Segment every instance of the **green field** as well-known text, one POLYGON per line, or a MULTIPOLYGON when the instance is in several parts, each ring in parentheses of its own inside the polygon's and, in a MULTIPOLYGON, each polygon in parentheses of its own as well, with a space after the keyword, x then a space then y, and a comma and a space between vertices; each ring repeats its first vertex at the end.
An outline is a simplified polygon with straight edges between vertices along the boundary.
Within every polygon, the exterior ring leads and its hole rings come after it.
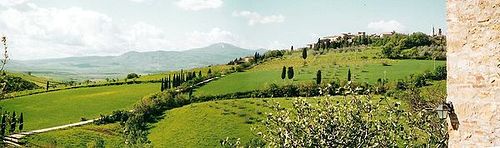
POLYGON ((37 135, 28 136, 23 142, 27 143, 26 147, 118 147, 125 147, 124 139, 121 137, 120 133, 121 129, 119 124, 110 124, 106 125, 99 126, 95 125, 86 125, 81 127, 77 127, 73 128, 54 131, 46 133, 42 133, 37 135))
POLYGON ((386 78, 390 81, 394 81, 405 78, 412 74, 424 73, 427 70, 431 70, 436 66, 445 65, 445 61, 419 60, 393 60, 376 58, 375 55, 380 52, 380 48, 368 48, 361 52, 331 52, 327 54, 314 56, 310 54, 305 65, 300 52, 295 52, 291 55, 287 55, 280 59, 275 59, 258 65, 251 69, 244 72, 236 73, 227 76, 203 86, 196 90, 195 95, 199 96, 208 95, 214 95, 261 89, 273 83, 278 84, 292 83, 315 82, 316 74, 316 70, 322 70, 322 82, 328 82, 336 79, 343 80, 347 80, 347 72, 350 68, 353 82, 362 82, 373 83, 380 79, 386 78), (293 65, 295 73, 293 80, 281 80, 281 72, 283 66, 289 67, 293 65), (386 62, 386 65, 381 64, 386 62))
POLYGON ((31 130, 50 127, 78 122, 81 118, 92 119, 97 117, 101 114, 109 114, 114 110, 131 108, 134 103, 146 95, 154 92, 159 91, 159 84, 149 83, 151 84, 143 84, 127 85, 100 87, 84 88, 64 90, 33 95, 9 99, 0 101, 0 105, 4 111, 15 111, 19 114, 20 112, 24 113, 25 130, 31 130))

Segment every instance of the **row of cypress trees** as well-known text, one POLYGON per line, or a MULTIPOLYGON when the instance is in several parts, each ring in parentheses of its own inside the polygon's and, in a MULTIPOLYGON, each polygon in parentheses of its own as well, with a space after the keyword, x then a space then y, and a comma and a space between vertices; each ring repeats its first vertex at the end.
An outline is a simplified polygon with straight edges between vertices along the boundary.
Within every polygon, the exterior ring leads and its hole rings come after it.
POLYGON ((3 138, 5 136, 7 129, 9 132, 10 133, 14 133, 14 132, 18 127, 19 131, 22 131, 24 124, 23 113, 20 114, 19 118, 16 117, 16 113, 14 111, 10 117, 7 112, 6 112, 2 115, 1 120, 0 130, 0 134, 3 138), (6 126, 9 125, 9 128, 6 126), (16 124, 20 123, 19 124, 19 125, 16 124))
MULTIPOLYGON (((195 71, 189 72, 184 72, 182 69, 181 72, 177 74, 173 74, 173 76, 169 75, 170 76, 161 79, 161 91, 167 90, 168 89, 177 87, 181 85, 185 82, 192 80, 198 77, 199 78, 203 77, 201 71, 198 72, 198 76, 195 71)), ((211 69, 210 68, 208 74, 212 73, 211 72, 211 69)))

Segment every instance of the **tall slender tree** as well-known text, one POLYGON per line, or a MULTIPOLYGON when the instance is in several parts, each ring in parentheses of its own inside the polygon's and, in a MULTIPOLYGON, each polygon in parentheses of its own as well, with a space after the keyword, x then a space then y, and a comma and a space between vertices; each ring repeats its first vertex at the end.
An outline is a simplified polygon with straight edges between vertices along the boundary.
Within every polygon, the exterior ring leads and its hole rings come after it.
POLYGON ((294 48, 295 47, 291 46, 290 50, 293 52, 294 48))
POLYGON ((159 89, 163 92, 165 88, 165 81, 163 77, 161 80, 161 89, 159 89))
POLYGON ((287 72, 286 74, 286 68, 284 65, 282 69, 281 78, 284 80, 286 77, 287 72))
POLYGON ((322 78, 321 70, 318 70, 316 76, 316 84, 321 84, 322 78))
POLYGON ((207 74, 207 75, 211 75, 212 73, 211 69, 209 67, 207 74))
POLYGON ((307 50, 305 47, 302 52, 302 58, 305 60, 307 57, 307 50))
POLYGON ((13 112, 11 118, 10 124, 10 128, 9 133, 11 133, 11 134, 15 131, 17 124, 16 118, 16 114, 17 113, 13 112))
POLYGON ((202 76, 201 69, 198 74, 198 78, 199 76, 201 79, 202 76))
POLYGON ((287 71, 288 75, 288 79, 292 79, 294 76, 294 72, 293 67, 288 67, 288 73, 287 71))
POLYGON ((351 81, 351 73, 350 68, 348 69, 347 80, 350 81, 351 81))
POLYGON ((47 81, 46 84, 46 91, 50 90, 49 89, 49 83, 51 82, 47 81))
POLYGON ((2 137, 5 136, 6 125, 6 121, 7 115, 5 112, 2 116, 1 122, 0 133, 0 134, 2 137))
POLYGON ((19 119, 19 131, 22 131, 23 129, 24 120, 23 119, 23 113, 21 113, 19 119))

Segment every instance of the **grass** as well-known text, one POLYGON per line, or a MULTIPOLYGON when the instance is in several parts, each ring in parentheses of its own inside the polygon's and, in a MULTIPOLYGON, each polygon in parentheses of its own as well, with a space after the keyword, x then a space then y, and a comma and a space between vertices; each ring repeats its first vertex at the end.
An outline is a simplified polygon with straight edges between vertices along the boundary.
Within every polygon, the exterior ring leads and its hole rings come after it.
MULTIPOLYGON (((252 127, 259 129, 262 121, 266 119, 266 114, 273 111, 270 106, 277 101, 282 107, 291 108, 294 99, 286 98, 260 99, 241 99, 231 100, 213 101, 193 104, 178 108, 166 111, 164 119, 153 125, 148 138, 151 140, 154 147, 166 147, 175 145, 177 147, 215 147, 220 146, 219 141, 228 137, 240 138, 243 144, 258 136, 254 135, 259 131, 252 131, 252 127)), ((309 98, 309 101, 313 104, 324 97, 309 98)), ((328 98, 331 99, 341 99, 341 97, 328 98)), ((394 102, 399 100, 392 99, 389 101, 394 102)), ((403 101, 403 107, 408 107, 403 101)))
POLYGON ((300 52, 295 52, 282 58, 268 61, 256 66, 253 68, 244 72, 236 73, 232 74, 210 83, 196 90, 195 95, 199 96, 206 95, 214 95, 261 89, 272 83, 279 84, 294 83, 315 82, 317 69, 322 71, 322 82, 329 82, 336 79, 343 80, 347 80, 347 70, 351 69, 352 81, 359 82, 375 83, 379 79, 383 79, 384 77, 390 81, 394 81, 405 78, 412 74, 422 73, 428 70, 432 70, 434 66, 445 65, 445 61, 419 60, 393 60, 376 58, 381 49, 377 48, 368 48, 361 52, 331 52, 324 55, 312 55, 310 52, 305 65, 300 52), (283 66, 289 67, 294 66, 295 77, 291 80, 281 80, 281 72, 283 66))
POLYGON ((118 147, 126 147, 124 140, 120 135, 120 131, 121 129, 119 124, 109 124, 107 125, 98 126, 96 125, 86 125, 81 127, 77 127, 73 128, 54 131, 26 137, 23 141, 26 145, 26 147, 118 147))
MULTIPOLYGON (((183 107, 170 110, 165 113, 165 118, 154 125, 148 138, 152 141, 153 146, 158 147, 166 147, 174 145, 178 147, 216 147, 220 145, 219 141, 228 137, 235 137, 240 138, 243 143, 247 142, 251 139, 255 137, 251 129, 256 124, 265 118, 265 112, 270 112, 269 104, 266 103, 262 100, 266 100, 269 102, 277 100, 265 99, 239 99, 237 100, 232 100, 214 101, 202 103, 191 104, 183 107), (166 139, 176 139, 174 140, 164 140, 166 139)), ((282 102, 286 99, 278 99, 282 102)))
POLYGON ((31 130, 57 126, 77 122, 81 120, 81 118, 91 119, 96 118, 101 114, 109 114, 114 110, 131 108, 133 104, 144 96, 154 92, 159 91, 159 84, 148 83, 150 84, 143 84, 127 85, 100 87, 73 89, 51 92, 15 98, 0 101, 0 105, 3 111, 16 111, 18 115, 21 111, 24 114, 25 130, 31 130))

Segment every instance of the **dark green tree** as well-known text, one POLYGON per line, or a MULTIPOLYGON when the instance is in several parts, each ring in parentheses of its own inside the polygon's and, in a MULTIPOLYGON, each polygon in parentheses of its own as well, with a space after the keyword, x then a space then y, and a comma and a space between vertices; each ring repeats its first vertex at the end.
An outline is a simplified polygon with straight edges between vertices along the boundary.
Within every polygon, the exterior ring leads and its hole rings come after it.
POLYGON ((16 118, 16 114, 17 113, 13 112, 11 118, 10 124, 10 128, 9 133, 11 133, 11 134, 15 131, 17 124, 16 118))
POLYGON ((22 131, 23 129, 24 122, 23 117, 23 113, 21 113, 19 119, 19 131, 22 131))
POLYGON ((202 75, 201 70, 200 72, 199 70, 198 77, 200 77, 201 79, 202 75))
POLYGON ((288 79, 292 79, 294 76, 294 72, 293 67, 288 67, 288 73, 287 71, 288 75, 288 79))
POLYGON ((165 81, 163 77, 161 80, 161 91, 163 92, 165 88, 165 81))
POLYGON ((286 78, 286 73, 287 75, 286 71, 286 67, 284 66, 283 65, 281 77, 283 80, 286 78))
POLYGON ((47 81, 46 84, 46 91, 50 90, 49 89, 49 83, 51 82, 47 81))
POLYGON ((321 70, 318 70, 316 76, 316 84, 321 84, 322 77, 321 70))
POLYGON ((139 78, 139 75, 135 73, 131 73, 127 75, 127 79, 132 79, 139 78))
POLYGON ((351 81, 351 73, 350 68, 348 69, 347 80, 350 81, 351 81))
POLYGON ((292 45, 290 49, 292 52, 294 49, 294 47, 292 45))
POLYGON ((207 71, 207 75, 211 75, 212 73, 211 69, 209 67, 208 73, 207 71))
POLYGON ((307 57, 307 50, 305 47, 302 52, 302 58, 305 60, 307 57))
POLYGON ((5 136, 6 125, 6 121, 7 115, 5 112, 2 116, 1 122, 0 133, 0 134, 2 137, 5 136))

